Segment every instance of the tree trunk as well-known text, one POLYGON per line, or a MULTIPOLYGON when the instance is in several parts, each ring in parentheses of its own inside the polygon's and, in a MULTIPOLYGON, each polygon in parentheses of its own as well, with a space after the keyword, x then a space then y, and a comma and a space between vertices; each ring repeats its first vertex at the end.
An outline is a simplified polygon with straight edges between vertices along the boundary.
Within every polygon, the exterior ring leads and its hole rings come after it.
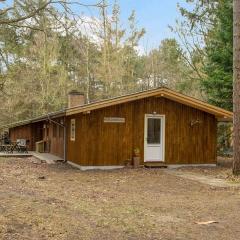
POLYGON ((233 3, 233 18, 234 16, 233 23, 234 42, 233 45, 234 50, 233 63, 234 79, 233 90, 233 110, 234 114, 233 125, 233 148, 234 152, 233 167, 233 174, 236 175, 240 175, 240 0, 234 0, 233 3))

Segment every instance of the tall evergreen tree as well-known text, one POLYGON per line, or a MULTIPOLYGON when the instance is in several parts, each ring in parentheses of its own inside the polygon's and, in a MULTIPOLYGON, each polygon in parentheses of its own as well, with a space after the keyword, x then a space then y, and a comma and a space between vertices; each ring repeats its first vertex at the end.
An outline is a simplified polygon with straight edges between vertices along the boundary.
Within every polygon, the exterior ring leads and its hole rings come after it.
POLYGON ((203 89, 207 95, 208 101, 213 104, 227 109, 232 111, 232 94, 233 72, 233 27, 232 29, 233 21, 233 13, 232 0, 220 0, 217 8, 214 26, 209 32, 207 40, 205 49, 206 53, 206 57, 204 59, 204 66, 203 70, 206 75, 201 83, 203 89))

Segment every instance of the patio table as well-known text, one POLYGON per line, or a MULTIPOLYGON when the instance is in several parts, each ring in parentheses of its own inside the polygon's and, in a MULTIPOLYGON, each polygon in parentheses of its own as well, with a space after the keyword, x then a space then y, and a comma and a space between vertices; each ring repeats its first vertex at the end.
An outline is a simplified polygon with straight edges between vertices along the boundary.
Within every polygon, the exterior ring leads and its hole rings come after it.
POLYGON ((13 153, 15 146, 16 145, 10 144, 4 144, 6 145, 2 145, 0 146, 1 150, 2 151, 8 153, 13 153))

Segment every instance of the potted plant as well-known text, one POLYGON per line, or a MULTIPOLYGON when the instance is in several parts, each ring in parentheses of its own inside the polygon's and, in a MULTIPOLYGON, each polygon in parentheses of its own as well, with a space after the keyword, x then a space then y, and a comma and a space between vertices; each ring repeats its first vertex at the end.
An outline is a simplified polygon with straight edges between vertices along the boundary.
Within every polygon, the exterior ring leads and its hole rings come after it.
POLYGON ((140 165, 140 150, 137 146, 135 149, 134 147, 133 156, 133 166, 134 168, 138 168, 140 165))

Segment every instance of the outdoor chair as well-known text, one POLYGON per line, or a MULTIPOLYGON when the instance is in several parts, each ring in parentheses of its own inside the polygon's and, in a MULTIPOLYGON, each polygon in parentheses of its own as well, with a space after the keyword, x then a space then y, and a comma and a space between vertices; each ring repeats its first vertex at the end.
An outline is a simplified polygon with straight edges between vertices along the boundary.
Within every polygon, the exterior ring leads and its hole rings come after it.
POLYGON ((17 139, 16 148, 16 150, 20 153, 28 153, 28 149, 27 148, 29 147, 27 147, 29 143, 29 140, 23 139, 17 139))
POLYGON ((5 145, 5 149, 6 153, 13 153, 14 149, 14 145, 12 145, 11 143, 7 145, 5 145))

